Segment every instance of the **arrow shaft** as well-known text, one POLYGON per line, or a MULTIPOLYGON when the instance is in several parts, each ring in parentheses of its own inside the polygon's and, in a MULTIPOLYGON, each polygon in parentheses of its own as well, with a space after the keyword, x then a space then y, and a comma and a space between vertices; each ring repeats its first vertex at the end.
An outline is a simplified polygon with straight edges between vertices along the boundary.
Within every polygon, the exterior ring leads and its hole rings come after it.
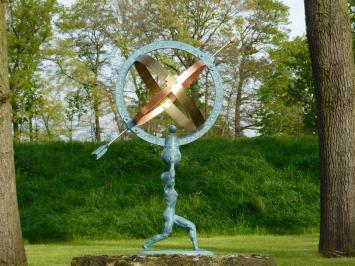
POLYGON ((213 58, 214 57, 226 47, 230 44, 236 41, 237 36, 232 37, 227 43, 226 43, 217 51, 213 54, 213 58))
POLYGON ((119 135, 108 143, 108 147, 109 146, 119 138, 120 138, 120 136, 124 134, 128 129, 126 127, 126 129, 122 131, 119 135))

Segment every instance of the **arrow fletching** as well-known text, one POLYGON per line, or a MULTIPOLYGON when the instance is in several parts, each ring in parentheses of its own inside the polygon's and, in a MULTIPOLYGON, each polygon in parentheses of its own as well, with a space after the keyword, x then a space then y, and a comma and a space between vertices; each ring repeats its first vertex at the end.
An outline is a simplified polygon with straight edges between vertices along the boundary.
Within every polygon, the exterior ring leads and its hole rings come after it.
POLYGON ((96 156, 96 160, 98 160, 107 152, 109 145, 107 144, 105 144, 101 146, 94 151, 93 150, 92 155, 95 155, 96 156))
POLYGON ((109 146, 115 141, 119 138, 120 138, 121 135, 125 133, 128 129, 123 130, 116 138, 115 138, 108 143, 101 146, 94 151, 93 150, 92 155, 94 155, 96 156, 96 160, 99 160, 107 151, 109 146))

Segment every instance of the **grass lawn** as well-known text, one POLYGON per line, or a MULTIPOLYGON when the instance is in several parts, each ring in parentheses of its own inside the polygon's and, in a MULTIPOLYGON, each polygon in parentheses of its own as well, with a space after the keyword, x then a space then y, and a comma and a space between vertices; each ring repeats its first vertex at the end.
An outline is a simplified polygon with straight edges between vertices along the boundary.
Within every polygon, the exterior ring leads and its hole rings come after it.
MULTIPOLYGON (((321 265, 340 265, 355 266, 355 258, 333 258, 329 259, 320 257, 317 252, 318 238, 318 234, 309 234, 305 235, 291 235, 286 236, 264 235, 217 236, 209 237, 199 237, 200 247, 207 249, 219 254, 244 254, 248 255, 252 254, 269 255, 273 256, 276 261, 277 265, 308 265, 312 266, 321 265)), ((26 250, 30 266, 50 266, 69 265, 72 257, 83 255, 112 255, 135 254, 139 249, 144 240, 80 240, 80 241, 60 243, 42 244, 26 244, 26 250)), ((156 249, 189 249, 191 246, 187 237, 174 237, 155 245, 156 249)))
MULTIPOLYGON (((15 157, 16 161, 17 187, 23 235, 30 243, 68 241, 79 236, 88 239, 118 239, 123 235, 129 238, 148 238, 161 228, 161 214, 165 207, 162 197, 163 184, 158 176, 167 169, 160 157, 161 149, 138 140, 115 142, 102 160, 96 161, 90 154, 99 145, 91 143, 69 143, 55 142, 39 144, 23 143, 16 145, 15 157)), ((248 234, 289 234, 310 233, 313 228, 319 228, 319 157, 317 139, 313 137, 292 138, 288 137, 259 137, 236 140, 222 139, 204 139, 182 147, 183 158, 177 169, 176 189, 179 194, 176 211, 180 216, 187 217, 197 225, 199 231, 209 235, 248 234)))

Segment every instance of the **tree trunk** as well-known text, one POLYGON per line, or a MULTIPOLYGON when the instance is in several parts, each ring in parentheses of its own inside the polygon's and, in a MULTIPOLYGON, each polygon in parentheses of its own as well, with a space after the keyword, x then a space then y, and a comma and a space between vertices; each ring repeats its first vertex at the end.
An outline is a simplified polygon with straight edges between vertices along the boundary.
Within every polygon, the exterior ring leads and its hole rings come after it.
POLYGON ((69 135, 69 141, 72 142, 73 140, 73 120, 74 119, 70 120, 69 135))
POLYGON ((29 138, 30 142, 33 142, 33 124, 32 115, 29 115, 28 119, 29 127, 29 138))
POLYGON ((18 208, 16 190, 15 176, 14 159, 13 144, 11 124, 11 109, 8 76, 7 45, 6 38, 5 15, 5 0, 0 0, 0 142, 1 140, 0 149, 0 265, 26 265, 26 258, 22 238, 18 208))
POLYGON ((354 70, 351 39, 351 30, 348 12, 348 0, 305 0, 307 34, 312 62, 312 67, 315 85, 320 154, 321 210, 319 251, 324 255, 331 256, 351 254, 355 249, 355 143, 354 70))
POLYGON ((94 83, 94 106, 95 126, 95 141, 100 143, 101 139, 101 130, 99 118, 100 112, 100 96, 98 84, 98 77, 100 62, 100 55, 101 51, 99 46, 100 45, 96 44, 96 53, 95 68, 93 71, 95 76, 94 83))
POLYGON ((50 130, 49 121, 49 117, 45 117, 43 114, 42 118, 43 124, 44 124, 47 135, 48 140, 51 140, 52 139, 52 135, 50 130))
POLYGON ((117 112, 116 107, 115 99, 112 90, 108 89, 106 91, 107 97, 111 111, 114 115, 114 119, 116 123, 118 131, 118 134, 120 131, 120 119, 117 112))
POLYGON ((15 100, 13 100, 11 101, 12 107, 12 121, 14 136, 15 141, 20 142, 20 138, 19 123, 17 115, 17 105, 15 100))
POLYGON ((18 121, 13 119, 12 121, 13 127, 14 137, 15 141, 20 142, 20 136, 19 125, 18 121))
POLYGON ((241 126, 241 115, 242 97, 242 90, 244 82, 242 75, 240 75, 240 78, 237 87, 237 94, 235 106, 235 118, 234 125, 235 127, 234 138, 238 138, 243 137, 243 130, 241 126))
POLYGON ((99 105, 97 101, 95 99, 94 107, 94 111, 95 127, 95 140, 96 142, 100 142, 101 140, 101 131, 99 117, 99 105))

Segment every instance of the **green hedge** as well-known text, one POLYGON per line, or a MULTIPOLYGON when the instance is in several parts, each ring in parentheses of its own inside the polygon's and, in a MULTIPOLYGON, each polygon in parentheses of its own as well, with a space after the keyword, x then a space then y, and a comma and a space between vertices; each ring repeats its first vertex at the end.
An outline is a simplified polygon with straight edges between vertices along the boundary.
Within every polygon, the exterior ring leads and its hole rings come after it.
MULTIPOLYGON (((15 153, 18 197, 24 238, 32 242, 55 240, 66 240, 82 238, 148 237, 161 230, 162 221, 161 217, 164 206, 162 195, 163 186, 159 178, 160 174, 167 169, 160 158, 160 149, 138 140, 116 142, 104 157, 97 162, 90 154, 98 145, 90 143, 74 143, 20 144, 15 145, 15 153)), ((257 137, 257 138, 236 140, 218 139, 203 139, 181 148, 182 160, 177 169, 176 186, 179 196, 176 213, 187 218, 195 223, 200 233, 213 234, 261 233, 296 233, 317 230, 319 222, 319 181, 317 139, 308 137, 300 138, 282 138, 257 137)))

